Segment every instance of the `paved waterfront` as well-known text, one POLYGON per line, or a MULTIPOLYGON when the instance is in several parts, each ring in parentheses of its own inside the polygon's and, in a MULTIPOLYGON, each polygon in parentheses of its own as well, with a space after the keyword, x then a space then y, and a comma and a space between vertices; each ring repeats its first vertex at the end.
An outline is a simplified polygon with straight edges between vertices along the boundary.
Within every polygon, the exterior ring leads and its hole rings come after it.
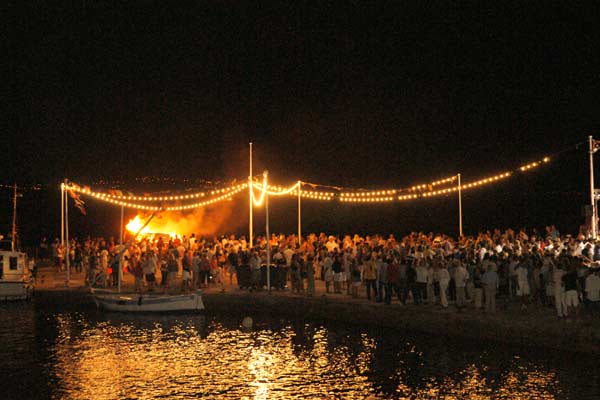
MULTIPOLYGON (((504 297, 498 298, 498 311, 494 314, 487 314, 470 306, 460 312, 451 305, 446 310, 437 305, 402 305, 395 299, 388 305, 367 300, 363 288, 358 299, 345 294, 326 293, 323 281, 316 281, 316 293, 312 296, 292 293, 288 290, 250 292, 231 285, 227 277, 223 293, 220 286, 212 286, 203 290, 207 309, 227 310, 228 305, 242 306, 247 305, 266 307, 276 312, 322 318, 341 320, 363 324, 379 324, 383 326, 472 338, 499 340, 504 342, 546 346, 567 350, 600 353, 600 316, 582 312, 579 319, 561 320, 556 317, 554 308, 532 305, 522 311, 519 303, 504 297)), ((86 292, 83 273, 72 273, 68 289, 65 285, 66 273, 56 273, 51 267, 42 267, 38 272, 36 290, 42 292, 86 292)), ((123 291, 131 291, 133 287, 133 276, 124 273, 123 291)))

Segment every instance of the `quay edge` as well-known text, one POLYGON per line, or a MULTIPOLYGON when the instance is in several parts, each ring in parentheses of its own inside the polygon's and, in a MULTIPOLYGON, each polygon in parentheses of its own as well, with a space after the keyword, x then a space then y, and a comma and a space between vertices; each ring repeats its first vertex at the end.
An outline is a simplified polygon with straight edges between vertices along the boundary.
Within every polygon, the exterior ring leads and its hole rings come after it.
MULTIPOLYGON (((385 306, 364 301, 349 301, 331 296, 317 296, 313 297, 297 296, 275 292, 268 294, 264 292, 254 293, 236 291, 222 293, 212 292, 202 293, 207 315, 229 314, 233 311, 237 314, 252 315, 261 314, 276 317, 299 318, 310 320, 324 320, 364 326, 381 327, 406 332, 440 335, 461 339, 473 339, 525 346, 546 348, 573 353, 600 354, 600 329, 598 324, 587 324, 582 321, 565 322, 557 319, 554 323, 539 323, 534 319, 527 322, 520 321, 516 322, 508 318, 489 317, 484 314, 473 314, 471 310, 463 313, 451 312, 432 312, 417 306, 403 306, 397 305, 385 306)), ((88 290, 61 288, 63 289, 37 290, 34 295, 34 301, 43 303, 47 306, 59 308, 67 304, 72 311, 75 305, 83 307, 94 307, 93 301, 88 290)))

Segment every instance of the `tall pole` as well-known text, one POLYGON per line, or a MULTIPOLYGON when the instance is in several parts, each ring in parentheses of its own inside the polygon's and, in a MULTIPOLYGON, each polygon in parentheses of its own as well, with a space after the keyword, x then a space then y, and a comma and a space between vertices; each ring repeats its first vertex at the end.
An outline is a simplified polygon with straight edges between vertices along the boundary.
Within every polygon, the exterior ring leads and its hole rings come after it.
POLYGON ((589 139, 589 151, 590 173, 590 196, 592 211, 591 232, 593 240, 597 238, 597 210, 595 197, 594 180, 594 174, 593 155, 595 151, 594 148, 594 141, 592 136, 590 134, 589 139))
MULTIPOLYGON (((119 247, 121 251, 123 248, 123 236, 124 214, 124 206, 121 206, 120 223, 119 247)), ((122 267, 123 253, 122 252, 119 258, 117 276, 117 282, 118 292, 122 291, 121 290, 121 275, 122 267)))
POLYGON ((266 191, 265 198, 265 209, 266 219, 265 217, 266 225, 266 236, 267 242, 266 246, 267 278, 267 287, 269 294, 271 290, 270 279, 270 243, 269 220, 269 195, 266 191))
POLYGON ((17 232, 16 227, 16 223, 17 201, 17 186, 15 182, 14 184, 13 205, 13 218, 12 222, 11 239, 11 251, 15 251, 16 238, 17 232))
POLYGON ((463 237, 463 231, 462 210, 462 198, 461 179, 461 175, 459 172, 457 176, 458 178, 458 195, 459 215, 459 237, 463 237))
POLYGON ((302 183, 299 179, 297 188, 298 198, 298 244, 301 245, 302 238, 301 231, 301 185, 302 183))
POLYGON ((249 144, 249 176, 248 180, 249 196, 249 235, 248 244, 250 248, 252 248, 253 242, 253 187, 253 183, 252 152, 252 141, 249 144))
POLYGON ((64 256, 66 264, 66 278, 65 285, 69 287, 70 277, 70 271, 69 248, 69 228, 68 205, 68 197, 65 191, 64 201, 65 201, 64 205, 65 217, 65 251, 64 256))
POLYGON ((60 242, 64 249, 64 208, 65 202, 64 197, 65 199, 65 192, 64 183, 65 182, 61 183, 61 225, 60 242))

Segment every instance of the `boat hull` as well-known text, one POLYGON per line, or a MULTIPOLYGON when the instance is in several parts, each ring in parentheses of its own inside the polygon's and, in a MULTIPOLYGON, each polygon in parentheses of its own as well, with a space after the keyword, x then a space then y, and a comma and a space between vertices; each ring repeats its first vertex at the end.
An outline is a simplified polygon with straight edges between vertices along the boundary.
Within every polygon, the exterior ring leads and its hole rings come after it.
POLYGON ((102 310, 122 312, 132 312, 136 313, 145 312, 199 312, 205 310, 200 291, 185 294, 169 295, 163 295, 128 293, 109 293, 93 291, 92 294, 95 304, 102 310))
POLYGON ((25 300, 30 299, 32 292, 32 287, 29 283, 25 282, 9 281, 0 281, 0 301, 25 300))

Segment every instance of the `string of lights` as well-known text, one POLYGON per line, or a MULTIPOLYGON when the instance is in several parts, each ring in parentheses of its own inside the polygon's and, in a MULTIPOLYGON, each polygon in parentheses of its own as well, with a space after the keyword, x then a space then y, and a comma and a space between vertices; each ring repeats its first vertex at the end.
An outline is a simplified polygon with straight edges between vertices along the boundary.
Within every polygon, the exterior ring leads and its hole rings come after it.
POLYGON ((261 194, 259 198, 257 199, 254 193, 254 189, 255 185, 253 182, 250 188, 251 198, 253 203, 255 207, 260 207, 264 201, 267 191, 268 186, 267 181, 267 175, 266 171, 263 175, 263 182, 261 190, 261 194))
POLYGON ((213 204, 219 202, 230 199, 234 195, 246 189, 247 184, 242 184, 237 187, 226 193, 216 197, 209 200, 204 201, 191 204, 176 206, 166 207, 165 210, 170 211, 180 211, 198 208, 213 204))
MULTIPOLYGON (((300 197, 305 198, 316 200, 321 200, 330 201, 334 199, 335 195, 335 193, 329 192, 313 191, 301 190, 300 197)), ((297 192, 295 192, 294 195, 297 195, 297 192)))
MULTIPOLYGON (((298 181, 297 183, 287 188, 283 188, 279 186, 274 186, 267 184, 266 194, 278 196, 291 194, 295 193, 300 184, 298 181)), ((257 183, 253 183, 253 187, 262 191, 264 187, 264 184, 257 183)))
MULTIPOLYGON (((102 201, 120 206, 142 210, 151 211, 165 210, 172 211, 179 211, 197 208, 216 203, 227 199, 247 188, 248 185, 245 183, 221 189, 211 191, 210 194, 213 195, 219 194, 219 196, 202 201, 188 204, 167 206, 161 205, 153 205, 137 203, 123 200, 115 198, 112 194, 93 191, 88 187, 83 187, 76 184, 71 183, 67 184, 62 184, 65 190, 89 196, 102 201)), ((156 196, 144 197, 144 199, 152 198, 154 202, 168 202, 192 199, 186 195, 173 196, 156 196)), ((127 196, 136 201, 141 198, 137 196, 127 196)))
MULTIPOLYGON (((457 183, 457 175, 452 176, 425 184, 416 185, 409 188, 365 191, 339 188, 335 191, 303 190, 302 185, 317 187, 321 185, 299 181, 288 187, 283 187, 269 184, 267 173, 263 173, 263 183, 252 182, 251 196, 254 206, 259 207, 264 203, 266 196, 297 196, 299 190, 301 198, 316 200, 331 201, 337 198, 340 202, 349 203, 364 203, 405 201, 446 195, 487 185, 506 179, 520 172, 526 172, 539 167, 550 162, 550 156, 543 159, 522 165, 514 171, 507 171, 472 181, 461 183, 460 189, 457 183), (260 191, 260 195, 255 195, 255 189, 260 191)), ((164 210, 169 211, 179 211, 199 208, 229 199, 236 194, 248 188, 248 183, 244 183, 206 192, 199 192, 181 195, 157 196, 125 196, 116 194, 93 191, 88 187, 70 183, 62 184, 64 189, 92 197, 102 201, 124 207, 150 211, 164 210), (186 204, 165 205, 164 202, 180 202, 206 196, 216 196, 205 200, 186 204), (147 204, 151 202, 162 204, 147 204)))

